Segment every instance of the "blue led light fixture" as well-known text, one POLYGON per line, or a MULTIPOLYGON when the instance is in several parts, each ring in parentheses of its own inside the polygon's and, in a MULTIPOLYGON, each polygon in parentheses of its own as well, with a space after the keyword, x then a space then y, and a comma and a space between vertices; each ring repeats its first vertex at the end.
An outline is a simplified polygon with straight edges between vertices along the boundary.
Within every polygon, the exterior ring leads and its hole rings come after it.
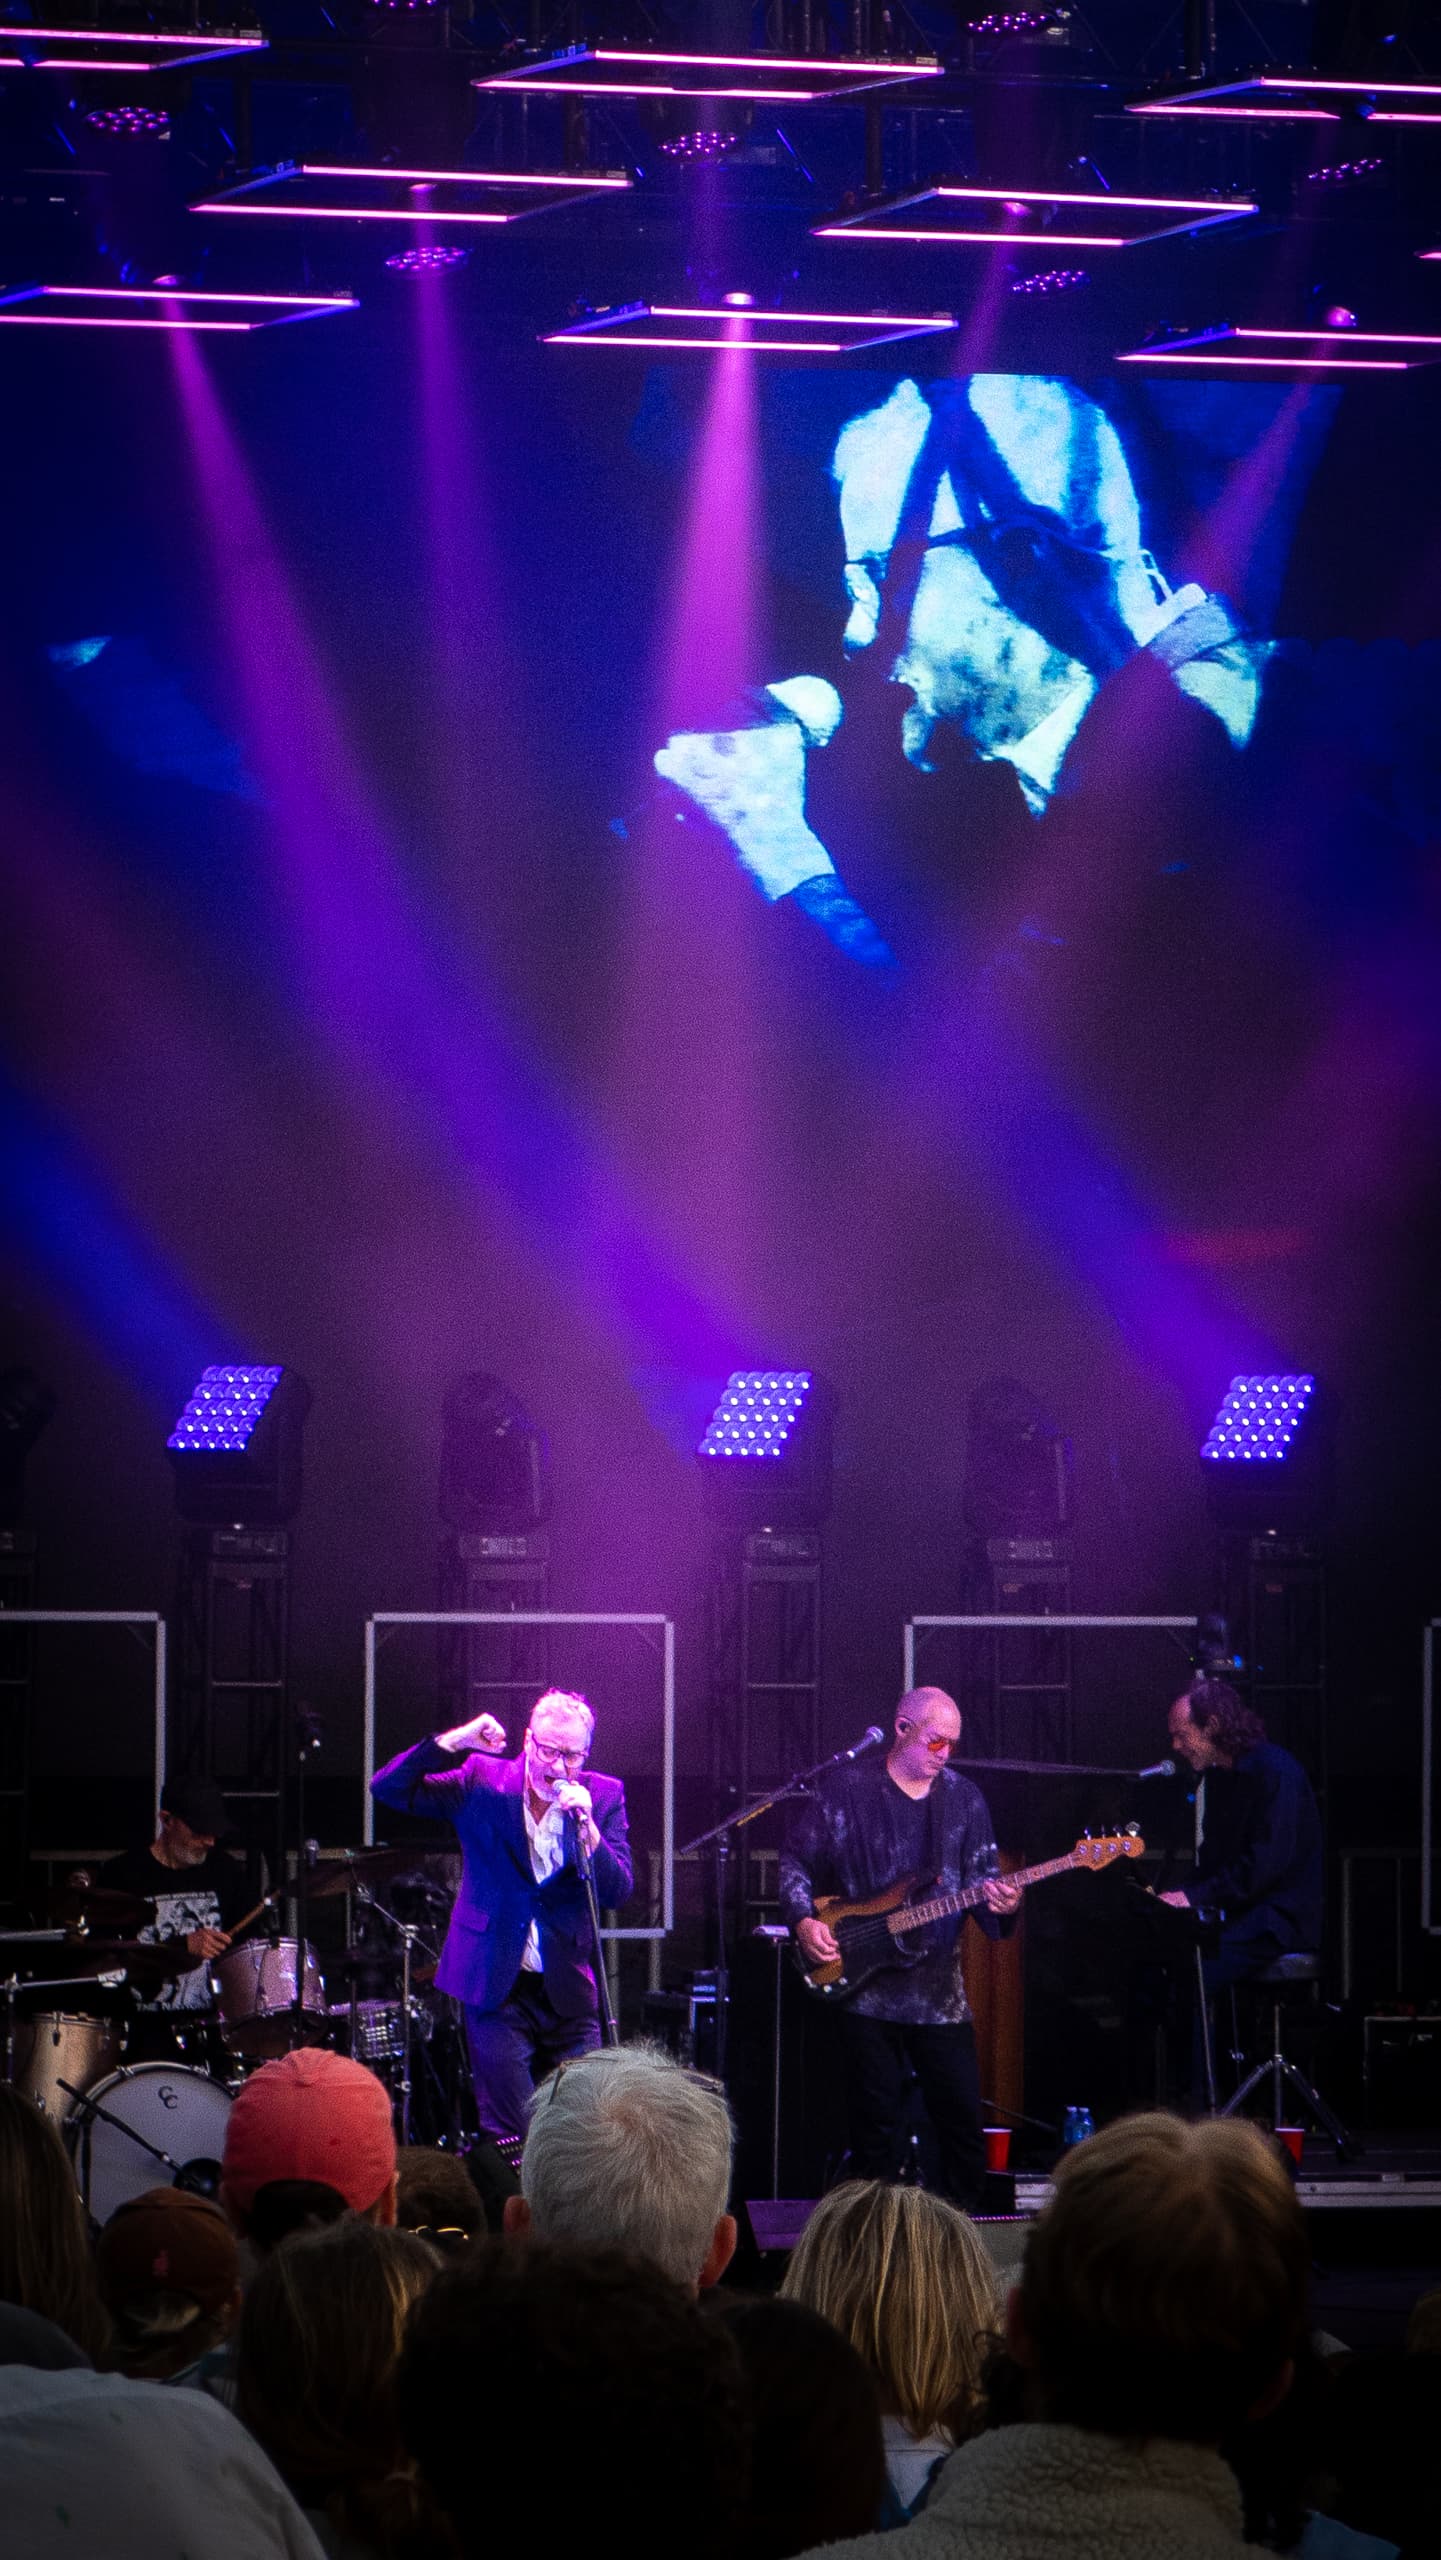
POLYGON ((167 1448, 175 1474, 177 1507, 184 1519, 207 1525, 260 1526, 281 1524, 291 1519, 300 1506, 303 1423, 311 1402, 309 1388, 296 1371, 279 1364, 212 1364, 203 1371, 168 1436, 167 1448))
POLYGON ((696 1455, 711 1507, 727 1523, 749 1526, 817 1526, 829 1513, 831 1494, 831 1399, 815 1372, 805 1369, 756 1369, 732 1373, 698 1443, 696 1455))

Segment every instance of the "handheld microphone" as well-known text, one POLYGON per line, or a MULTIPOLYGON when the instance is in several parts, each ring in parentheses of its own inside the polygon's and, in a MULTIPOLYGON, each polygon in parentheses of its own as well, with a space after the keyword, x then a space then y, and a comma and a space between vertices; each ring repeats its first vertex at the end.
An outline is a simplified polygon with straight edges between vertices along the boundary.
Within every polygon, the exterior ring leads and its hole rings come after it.
POLYGON ((836 1755, 840 1761, 851 1761, 867 1750, 883 1743, 886 1737, 883 1728, 872 1724, 858 1741, 836 1755))
POLYGON ((565 1822, 569 1828, 577 1867, 583 1878, 589 1879, 591 1871, 591 1858, 584 1827, 584 1816, 589 1809, 587 1792, 570 1779, 559 1779, 554 1784, 552 1800, 561 1807, 565 1822))
POLYGON ((1173 1777, 1176 1773, 1176 1764, 1173 1758, 1168 1757, 1141 1769, 1133 1774, 1137 1780, 1173 1777))

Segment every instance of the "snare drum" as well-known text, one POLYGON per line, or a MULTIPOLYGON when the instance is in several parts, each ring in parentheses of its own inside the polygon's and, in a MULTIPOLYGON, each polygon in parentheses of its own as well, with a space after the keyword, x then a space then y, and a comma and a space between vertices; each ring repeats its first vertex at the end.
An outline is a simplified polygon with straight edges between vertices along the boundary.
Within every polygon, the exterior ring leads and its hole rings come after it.
POLYGON ((115 2069, 123 2049, 119 2024, 111 2019, 44 2012, 16 2022, 16 2062, 14 2085, 42 2112, 61 2122, 69 2113, 75 2101, 62 2083, 69 2083, 69 2090, 84 2091, 100 2076, 115 2069))
POLYGON ((223 2039, 230 2051, 258 2060, 277 2056, 296 2045, 323 2041, 327 2032, 324 1986, 312 1947, 305 1948, 301 2015, 296 2012, 295 1997, 300 1951, 297 1941, 283 1939, 273 1945, 264 1940, 251 1940, 231 1950, 212 1967, 218 1982, 223 2039))
POLYGON ((82 2110, 66 2129, 81 2195, 96 2223, 105 2224, 121 2204, 155 2187, 177 2183, 183 2172, 186 2184, 212 2194, 218 2185, 232 2095, 208 2076, 189 2067, 150 2062, 103 2077, 85 2095, 104 2116, 82 2110))

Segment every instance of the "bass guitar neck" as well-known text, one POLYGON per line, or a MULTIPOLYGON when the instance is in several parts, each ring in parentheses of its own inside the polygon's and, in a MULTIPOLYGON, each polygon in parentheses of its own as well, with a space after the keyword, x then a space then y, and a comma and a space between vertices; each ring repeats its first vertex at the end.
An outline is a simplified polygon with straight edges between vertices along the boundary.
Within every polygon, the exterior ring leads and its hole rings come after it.
MULTIPOLYGON (((833 2000, 845 2000, 885 1971, 903 1970, 919 1961, 925 1951, 908 1949, 900 1943, 908 1933, 984 1905, 988 1878, 961 1888, 911 1901, 917 1879, 907 1876, 871 1900, 854 1904, 826 1897, 817 1901, 816 1916, 829 1928, 839 1947, 839 1956, 816 1965, 796 1950, 803 1978, 810 1990, 833 2000)), ((1097 1871, 1121 1858, 1140 1858, 1146 1845, 1134 1826, 1123 1833, 1082 1837, 1069 1851, 998 1879, 1022 1889, 1074 1869, 1097 1871)))

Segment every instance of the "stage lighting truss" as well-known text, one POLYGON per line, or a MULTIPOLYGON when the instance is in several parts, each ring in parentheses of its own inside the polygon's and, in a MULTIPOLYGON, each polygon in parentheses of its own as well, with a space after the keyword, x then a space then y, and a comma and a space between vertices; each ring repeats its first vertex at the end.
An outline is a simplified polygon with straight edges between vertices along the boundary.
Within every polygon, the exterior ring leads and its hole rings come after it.
POLYGON ((849 99, 904 84, 914 86, 942 78, 943 66, 933 57, 901 59, 675 52, 583 44, 479 78, 472 85, 479 89, 638 98, 711 98, 743 103, 818 104, 849 99))
POLYGON ((1314 373, 1402 372, 1441 361, 1441 334, 1362 331, 1353 327, 1300 329, 1268 328, 1223 323, 1207 329, 1161 333, 1141 347, 1118 354, 1116 362, 1200 369, 1245 368, 1299 374, 1314 373))
POLYGON ((875 202, 812 228, 814 237, 930 245, 1031 246, 1047 252, 1060 248, 1117 249, 1233 224, 1256 213, 1257 206, 1250 198, 1132 196, 1094 191, 1060 191, 981 186, 948 179, 875 202))
POLYGON ((811 1393, 814 1379, 809 1371, 732 1373, 699 1443, 696 1456, 706 1460, 779 1461, 811 1393))
POLYGON ((273 170, 194 203, 189 210, 196 213, 314 219, 497 226, 588 202, 601 195, 627 192, 632 184, 628 172, 564 173, 406 168, 381 165, 282 163, 273 170))
POLYGON ((1239 1375, 1233 1378, 1201 1447, 1200 1455, 1206 1463, 1247 1464, 1278 1464, 1288 1459, 1315 1392, 1316 1380, 1310 1373, 1239 1375))
POLYGON ((0 296, 0 324, 66 327, 245 333, 289 322, 319 318, 360 308, 356 296, 226 291, 193 291, 183 287, 131 288, 32 283, 0 296))
POLYGON ((911 315, 766 311, 733 307, 669 306, 638 302, 597 310, 542 336, 542 344, 695 351, 738 351, 792 355, 843 355, 913 337, 936 335, 956 328, 954 314, 911 315))
POLYGON ((183 28, 166 31, 118 31, 62 25, 0 23, 0 69, 25 68, 103 74, 131 74, 202 69, 236 55, 258 53, 267 49, 269 40, 259 28, 216 29, 203 33, 183 28))
POLYGON ((1126 103, 1130 114, 1284 121, 1336 122, 1349 117, 1376 124, 1441 124, 1441 83, 1318 78, 1307 72, 1272 68, 1227 81, 1189 83, 1156 90, 1126 103))

